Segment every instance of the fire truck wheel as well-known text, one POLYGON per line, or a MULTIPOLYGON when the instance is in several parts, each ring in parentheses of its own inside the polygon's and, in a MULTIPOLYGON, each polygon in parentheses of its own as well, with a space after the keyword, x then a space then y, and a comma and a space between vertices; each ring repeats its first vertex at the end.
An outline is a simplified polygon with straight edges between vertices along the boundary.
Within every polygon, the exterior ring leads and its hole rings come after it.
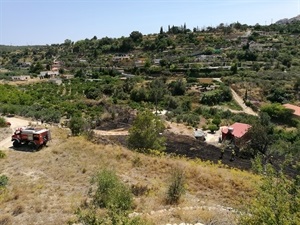
POLYGON ((29 142, 28 145, 29 148, 34 151, 38 149, 36 144, 33 142, 29 142))
POLYGON ((17 140, 16 139, 13 143, 13 146, 16 147, 20 147, 21 143, 17 140))

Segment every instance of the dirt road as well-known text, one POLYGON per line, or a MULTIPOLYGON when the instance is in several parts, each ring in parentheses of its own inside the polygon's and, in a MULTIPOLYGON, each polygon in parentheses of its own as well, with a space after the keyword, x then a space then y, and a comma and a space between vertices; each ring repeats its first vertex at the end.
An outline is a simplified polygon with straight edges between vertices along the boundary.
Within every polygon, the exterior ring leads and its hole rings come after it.
POLYGON ((93 130, 96 134, 106 136, 113 136, 124 135, 128 135, 128 130, 127 130, 123 128, 119 128, 119 129, 106 130, 93 130))
POLYGON ((246 106, 243 99, 231 88, 232 95, 235 101, 241 106, 244 113, 251 115, 257 116, 259 115, 250 108, 251 107, 246 106))
MULTIPOLYGON (((11 134, 13 133, 16 128, 26 126, 30 123, 29 122, 28 120, 15 117, 13 117, 9 118, 5 117, 6 121, 10 122, 11 124, 11 134)), ((10 148, 12 145, 11 138, 10 134, 8 137, 3 140, 0 140, 0 146, 1 150, 5 150, 10 148)))
MULTIPOLYGON (((231 88, 232 96, 235 101, 241 106, 242 110, 242 111, 233 110, 229 110, 235 113, 238 113, 243 112, 250 115, 258 116, 259 115, 250 108, 251 107, 246 106, 243 99, 231 88)), ((213 78, 213 80, 217 81, 222 83, 222 80, 219 78, 213 78)))

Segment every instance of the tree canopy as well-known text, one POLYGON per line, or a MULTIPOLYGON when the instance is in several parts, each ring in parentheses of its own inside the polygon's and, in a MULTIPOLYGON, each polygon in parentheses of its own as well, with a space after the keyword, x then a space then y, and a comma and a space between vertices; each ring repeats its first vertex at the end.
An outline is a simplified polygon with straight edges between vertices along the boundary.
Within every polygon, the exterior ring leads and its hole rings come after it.
POLYGON ((161 120, 150 111, 146 110, 147 111, 139 112, 136 118, 133 123, 132 127, 129 130, 128 144, 130 148, 140 151, 158 150, 160 151, 165 150, 165 138, 161 134, 164 129, 164 125, 161 120))

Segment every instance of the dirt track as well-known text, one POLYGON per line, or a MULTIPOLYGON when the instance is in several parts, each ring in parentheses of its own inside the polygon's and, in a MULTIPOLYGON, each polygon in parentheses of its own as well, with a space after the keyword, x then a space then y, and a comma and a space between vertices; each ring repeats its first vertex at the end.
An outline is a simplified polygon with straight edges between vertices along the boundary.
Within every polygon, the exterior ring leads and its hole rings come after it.
POLYGON ((241 106, 244 113, 251 115, 257 116, 259 115, 250 108, 251 107, 246 106, 242 98, 231 88, 232 95, 235 101, 241 106))
MULTIPOLYGON (((251 107, 246 106, 243 99, 231 88, 230 88, 231 90, 233 99, 241 106, 242 110, 243 111, 231 110, 230 111, 235 113, 239 113, 243 112, 250 115, 258 116, 259 115, 250 108, 251 107)), ((222 83, 222 80, 219 78, 213 78, 213 80, 217 81, 221 83, 222 83)))
POLYGON ((0 140, 0 148, 3 150, 9 149, 11 146, 12 148, 11 135, 14 131, 16 128, 26 126, 28 125, 30 121, 25 119, 15 117, 11 117, 9 118, 5 117, 6 121, 10 122, 11 124, 11 132, 4 140, 0 140))

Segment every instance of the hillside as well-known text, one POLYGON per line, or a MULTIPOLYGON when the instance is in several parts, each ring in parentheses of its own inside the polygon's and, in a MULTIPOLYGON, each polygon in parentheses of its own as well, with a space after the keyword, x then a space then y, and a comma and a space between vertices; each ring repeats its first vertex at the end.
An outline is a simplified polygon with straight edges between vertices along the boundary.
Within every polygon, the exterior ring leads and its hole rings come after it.
POLYGON ((288 18, 282 19, 276 22, 276 24, 286 24, 296 22, 300 20, 300 15, 297 16, 289 19, 288 18))
MULTIPOLYGON (((0 46, 0 127, 6 127, 10 117, 23 123, 11 123, 12 130, 33 120, 32 125, 49 126, 53 135, 48 147, 35 151, 25 148, 12 148, 9 137, 2 142, 0 152, 0 225, 15 224, 79 224, 124 224, 175 224, 185 223, 196 224, 266 224, 298 224, 299 220, 300 120, 296 111, 286 107, 286 102, 295 108, 300 107, 300 41, 300 22, 296 21, 292 23, 250 26, 238 23, 190 29, 185 26, 170 26, 156 34, 144 34, 134 30, 128 37, 112 38, 88 38, 75 42, 68 39, 63 43, 43 46, 0 46), (172 203, 165 197, 170 194, 175 198, 179 195, 178 202, 172 203), (116 172, 116 178, 112 173, 104 174, 107 170, 116 172), (95 191, 103 188, 105 193, 95 191), (182 189, 186 192, 175 193, 182 189)), ((1 137, 8 135, 8 129, 1 128, 1 137)))
POLYGON ((114 169, 119 177, 137 193, 134 198, 135 204, 134 212, 139 214, 156 224, 179 223, 184 222, 193 224, 197 222, 208 224, 213 221, 219 224, 232 224, 236 215, 235 210, 240 210, 244 208, 244 200, 253 198, 255 191, 254 185, 259 181, 259 177, 237 170, 232 170, 198 160, 187 160, 183 158, 172 158, 165 156, 148 156, 133 152, 123 147, 116 145, 93 144, 80 137, 67 138, 67 131, 53 127, 52 129, 53 139, 48 146, 37 152, 28 152, 8 150, 4 150, 7 157, 1 160, 0 171, 9 177, 9 184, 7 192, 0 198, 0 221, 8 220, 8 224, 65 224, 75 218, 75 210, 88 199, 91 178, 100 170, 104 168, 114 169), (176 168, 181 168, 185 171, 187 191, 178 205, 172 206, 165 203, 166 189, 171 173, 176 168))

